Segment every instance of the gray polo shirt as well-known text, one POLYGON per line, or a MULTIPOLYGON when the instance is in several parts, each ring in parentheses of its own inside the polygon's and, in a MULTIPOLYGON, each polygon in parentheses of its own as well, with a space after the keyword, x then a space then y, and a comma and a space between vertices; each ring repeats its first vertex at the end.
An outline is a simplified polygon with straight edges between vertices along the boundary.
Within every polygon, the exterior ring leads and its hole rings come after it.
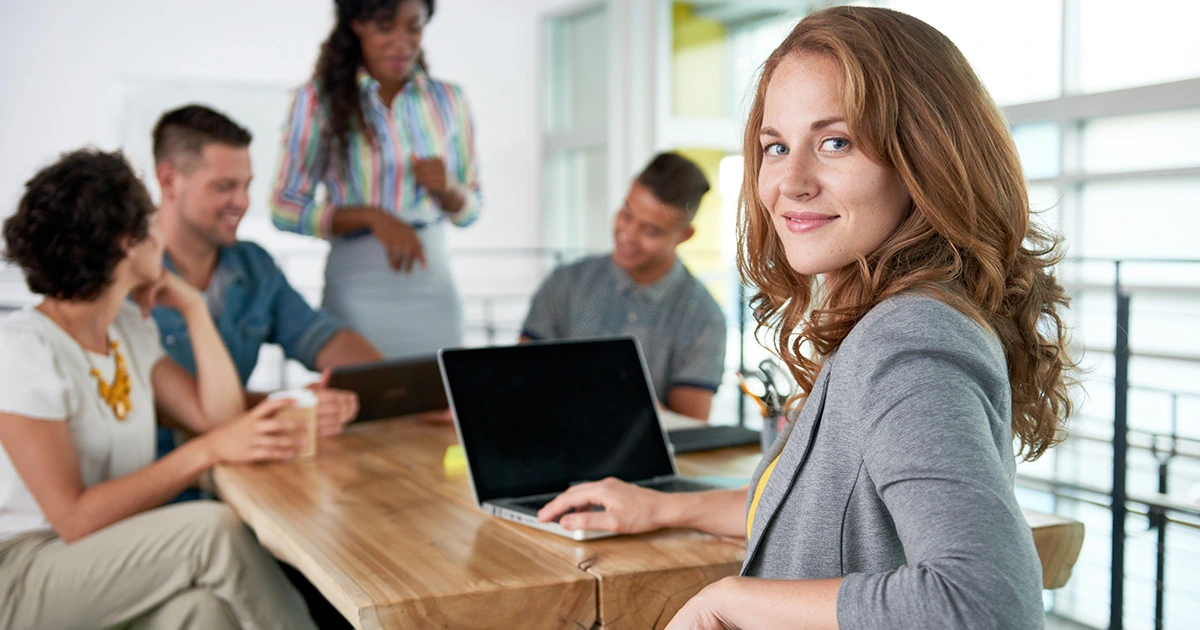
POLYGON ((639 286, 605 254, 588 258, 556 269, 536 292, 522 329, 523 335, 536 340, 569 339, 627 335, 637 338, 642 346, 657 397, 665 403, 669 389, 677 385, 716 390, 724 369, 726 326, 723 312, 704 286, 677 260, 673 268, 661 279, 649 286, 639 286))

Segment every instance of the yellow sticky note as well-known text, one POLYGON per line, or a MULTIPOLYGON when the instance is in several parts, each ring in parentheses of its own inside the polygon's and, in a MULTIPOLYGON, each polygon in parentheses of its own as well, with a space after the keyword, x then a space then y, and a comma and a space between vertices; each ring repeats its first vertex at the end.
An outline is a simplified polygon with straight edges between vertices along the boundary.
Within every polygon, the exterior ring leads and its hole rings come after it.
POLYGON ((466 472, 466 464, 465 455, 462 449, 461 445, 455 444, 447 447, 443 460, 444 472, 448 477, 460 476, 466 472))

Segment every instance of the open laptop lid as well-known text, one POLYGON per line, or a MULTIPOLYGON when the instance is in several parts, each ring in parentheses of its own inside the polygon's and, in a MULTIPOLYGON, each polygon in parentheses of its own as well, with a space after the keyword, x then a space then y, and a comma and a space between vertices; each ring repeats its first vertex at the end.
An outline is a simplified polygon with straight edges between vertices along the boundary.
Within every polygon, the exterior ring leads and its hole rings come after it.
POLYGON ((328 387, 353 391, 358 395, 360 409, 355 421, 363 421, 400 416, 435 410, 445 409, 448 405, 437 358, 431 355, 418 358, 387 360, 373 363, 333 368, 328 387))
POLYGON ((439 354, 443 378, 478 503, 504 498, 528 496, 565 490, 572 483, 614 476, 631 482, 676 473, 674 461, 668 450, 641 351, 634 338, 622 338, 559 342, 537 342, 517 346, 443 350, 439 354))

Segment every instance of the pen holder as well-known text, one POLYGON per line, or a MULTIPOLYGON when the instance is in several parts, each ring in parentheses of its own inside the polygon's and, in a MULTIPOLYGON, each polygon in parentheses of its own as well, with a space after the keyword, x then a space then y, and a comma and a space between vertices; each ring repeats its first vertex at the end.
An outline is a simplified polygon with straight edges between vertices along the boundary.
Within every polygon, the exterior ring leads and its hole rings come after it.
POLYGON ((767 453, 777 438, 783 427, 786 422, 786 415, 779 415, 771 418, 764 417, 762 429, 760 434, 763 453, 767 453))

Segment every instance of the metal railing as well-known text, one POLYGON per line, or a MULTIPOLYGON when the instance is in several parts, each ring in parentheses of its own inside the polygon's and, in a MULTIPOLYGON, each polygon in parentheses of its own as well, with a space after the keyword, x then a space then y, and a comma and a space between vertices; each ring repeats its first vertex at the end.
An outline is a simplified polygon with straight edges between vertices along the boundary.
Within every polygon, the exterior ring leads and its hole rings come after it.
POLYGON ((1097 262, 1113 264, 1113 292, 1116 303, 1113 354, 1114 361, 1113 452, 1111 492, 1109 496, 1112 521, 1111 558, 1110 630, 1120 630, 1124 627, 1126 542, 1127 536, 1126 526, 1130 502, 1144 506, 1151 525, 1157 533, 1155 628, 1163 628, 1165 624, 1165 579, 1167 530, 1172 521, 1167 514, 1174 512, 1200 518, 1200 507, 1162 499, 1167 497, 1170 464, 1178 454, 1178 400, 1187 393, 1171 391, 1166 392, 1171 398, 1170 433, 1165 436, 1153 433, 1151 450, 1158 464, 1158 497, 1143 497, 1131 495, 1127 489, 1129 441, 1129 394, 1133 388, 1129 382, 1130 361, 1134 354, 1131 348, 1131 318, 1132 294, 1122 283, 1122 267, 1131 263, 1150 263, 1158 265, 1197 265, 1200 269, 1200 260, 1157 260, 1135 259, 1113 260, 1073 259, 1081 263, 1097 262), (1164 453, 1158 447, 1160 436, 1168 439, 1170 446, 1164 453))

